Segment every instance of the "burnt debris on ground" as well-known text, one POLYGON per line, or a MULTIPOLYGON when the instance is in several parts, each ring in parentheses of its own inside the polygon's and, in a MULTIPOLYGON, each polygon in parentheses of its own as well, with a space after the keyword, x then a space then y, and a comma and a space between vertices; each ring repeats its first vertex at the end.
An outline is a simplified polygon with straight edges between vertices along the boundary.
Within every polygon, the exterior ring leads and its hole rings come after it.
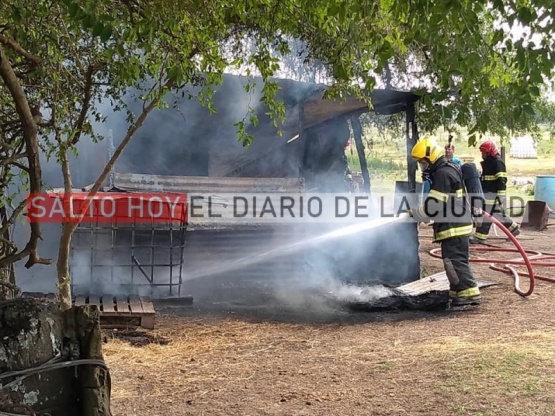
MULTIPOLYGON (((465 310, 469 308, 451 308, 449 301, 449 284, 445 272, 441 272, 397 287, 391 288, 386 285, 372 285, 365 287, 349 286, 347 291, 344 287, 340 290, 329 292, 326 297, 333 304, 347 310, 364 312, 406 310, 420 311, 465 310)), ((486 281, 478 281, 478 287, 483 288, 495 285, 498 283, 486 281)))
POLYGON ((433 291, 417 295, 407 295, 395 289, 389 289, 390 294, 382 297, 369 297, 365 296, 365 292, 376 290, 375 286, 361 290, 360 297, 345 297, 332 293, 327 294, 328 301, 340 308, 352 311, 367 312, 378 312, 407 310, 430 311, 438 311, 447 309, 449 300, 448 290, 433 291))

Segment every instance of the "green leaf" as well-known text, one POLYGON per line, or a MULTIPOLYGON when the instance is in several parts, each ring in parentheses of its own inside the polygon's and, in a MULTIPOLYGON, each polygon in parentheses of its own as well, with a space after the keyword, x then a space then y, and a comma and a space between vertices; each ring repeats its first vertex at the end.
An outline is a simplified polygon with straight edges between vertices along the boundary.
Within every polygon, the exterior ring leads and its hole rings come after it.
POLYGON ((342 63, 338 63, 334 68, 334 75, 336 79, 341 80, 348 80, 349 77, 345 68, 342 63))
POLYGON ((527 68, 526 67, 526 58, 524 49, 521 47, 520 46, 517 50, 517 61, 520 68, 521 69, 527 68))
POLYGON ((76 4, 72 2, 68 4, 68 11, 70 15, 72 18, 76 16, 79 10, 79 6, 76 4))
MULTIPOLYGON (((82 25, 85 30, 87 30, 91 28, 95 25, 95 20, 93 16, 88 14, 82 17, 82 25)), ((82 10, 78 8, 77 13, 76 11, 77 16, 81 11, 82 10)))
POLYGON ((527 114, 531 116, 533 116, 535 115, 535 111, 534 110, 530 105, 526 104, 523 107, 523 111, 527 114))
POLYGON ((11 18, 15 21, 13 22, 20 23, 22 20, 21 10, 19 7, 13 6, 13 10, 11 16, 11 18))
POLYGON ((532 21, 533 20, 533 16, 531 10, 527 7, 520 7, 518 11, 518 17, 520 21, 525 25, 523 26, 528 26, 532 21))
POLYGON ((92 34, 93 37, 97 37, 100 36, 104 29, 104 25, 100 22, 96 22, 93 27, 92 34))
POLYGON ((541 73, 537 68, 533 68, 530 74, 530 82, 536 84, 542 84, 543 82, 543 78, 541 73))
POLYGON ((106 42, 111 38, 113 32, 113 28, 111 26, 107 25, 105 25, 100 34, 100 37, 101 41, 106 42))

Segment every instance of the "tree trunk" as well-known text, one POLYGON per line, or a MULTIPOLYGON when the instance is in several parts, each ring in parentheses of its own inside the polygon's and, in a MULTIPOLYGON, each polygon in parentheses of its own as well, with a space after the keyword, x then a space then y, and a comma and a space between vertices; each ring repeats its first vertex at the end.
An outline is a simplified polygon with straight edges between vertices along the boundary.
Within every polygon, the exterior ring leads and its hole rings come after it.
POLYGON ((62 228, 59 245, 57 264, 57 269, 59 305, 62 310, 70 309, 72 305, 71 280, 69 262, 72 236, 74 231, 74 224, 70 223, 63 223, 62 228))
POLYGON ((0 382, 3 387, 0 391, 0 413, 37 414, 48 413, 53 416, 110 416, 110 381, 109 374, 102 361, 101 340, 99 321, 99 313, 96 307, 75 307, 63 312, 53 303, 41 302, 34 299, 20 298, 0 303, 0 382), (13 375, 6 377, 9 371, 36 370, 27 376, 13 375), (44 364, 55 363, 59 367, 47 371, 44 364), (95 359, 99 361, 80 361, 86 359, 95 359))
MULTIPOLYGON (((18 294, 18 290, 15 283, 15 275, 14 268, 13 264, 9 264, 4 266, 0 266, 0 301, 5 300, 11 299, 15 298, 18 294)), ((4 242, 0 241, 0 258, 3 258, 9 254, 9 247, 4 242)), ((8 231, 2 236, 8 242, 10 237, 8 231)))
POLYGON ((0 267, 0 300, 6 300, 15 298, 18 293, 18 290, 15 284, 15 277, 13 265, 8 266, 0 267))
MULTIPOLYGON (((17 112, 22 125, 23 133, 23 138, 25 145, 25 152, 27 156, 27 165, 30 193, 36 193, 41 192, 42 186, 42 180, 40 160, 39 155, 38 132, 38 128, 26 95, 15 72, 11 64, 7 58, 1 45, 0 46, 0 75, 13 100, 17 112)), ((14 263, 26 257, 29 257, 24 267, 29 268, 36 264, 51 264, 51 259, 42 259, 38 253, 38 243, 41 238, 41 231, 40 224, 36 222, 30 222, 31 233, 28 241, 24 249, 18 252, 7 256, 1 260, 7 265, 14 263)))

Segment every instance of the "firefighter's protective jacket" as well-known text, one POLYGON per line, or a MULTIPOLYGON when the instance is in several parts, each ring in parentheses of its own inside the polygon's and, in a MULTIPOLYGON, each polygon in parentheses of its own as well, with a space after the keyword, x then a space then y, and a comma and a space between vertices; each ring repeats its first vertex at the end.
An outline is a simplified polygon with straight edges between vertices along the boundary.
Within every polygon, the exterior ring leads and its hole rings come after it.
POLYGON ((481 182, 483 191, 485 195, 486 204, 491 204, 495 203, 496 196, 502 199, 506 196, 506 189, 507 177, 506 166, 499 154, 495 156, 489 156, 481 162, 482 170, 481 182))
POLYGON ((422 206, 410 212, 417 222, 428 222, 433 219, 434 241, 439 241, 454 237, 470 235, 473 229, 471 213, 464 194, 462 174, 458 166, 447 161, 443 155, 435 163, 430 166, 428 170, 432 182, 430 190, 422 206))

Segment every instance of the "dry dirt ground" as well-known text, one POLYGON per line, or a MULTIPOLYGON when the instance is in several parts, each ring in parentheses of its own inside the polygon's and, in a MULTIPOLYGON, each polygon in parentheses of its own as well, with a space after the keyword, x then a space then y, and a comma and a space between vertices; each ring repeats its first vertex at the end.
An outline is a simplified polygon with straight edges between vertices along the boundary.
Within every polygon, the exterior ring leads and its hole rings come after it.
MULTIPOLYGON (((472 263, 477 278, 501 283, 483 290, 484 305, 472 312, 417 312, 353 313, 338 310, 321 313, 309 302, 303 310, 287 310, 269 298, 249 307, 233 303, 184 307, 156 306, 159 312, 156 330, 135 332, 106 332, 105 355, 112 377, 112 407, 114 416, 232 415, 473 415, 526 416, 555 414, 555 284, 538 281, 533 296, 522 298, 513 292, 513 277, 490 269, 488 264, 472 263)), ((548 252, 554 251, 555 227, 550 226, 544 232, 524 231, 519 237, 525 248, 548 252)), ((421 226, 421 258, 425 272, 431 274, 442 270, 440 261, 427 254, 432 247, 429 227, 421 226)), ((535 268, 538 273, 555 276, 555 268, 535 268)), ((510 247, 510 243, 500 239, 492 241, 499 246, 510 247)), ((527 288, 527 281, 523 278, 522 287, 527 288)))

